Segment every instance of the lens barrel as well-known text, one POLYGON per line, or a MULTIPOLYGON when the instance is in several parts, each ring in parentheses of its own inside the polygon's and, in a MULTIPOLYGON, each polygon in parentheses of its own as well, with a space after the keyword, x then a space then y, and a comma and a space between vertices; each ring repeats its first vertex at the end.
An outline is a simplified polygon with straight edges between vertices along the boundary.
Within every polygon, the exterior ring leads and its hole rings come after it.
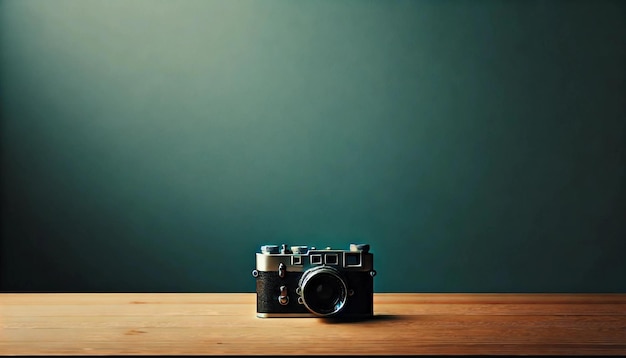
POLYGON ((320 266, 308 270, 304 273, 300 280, 301 295, 303 303, 308 310, 314 314, 320 316, 329 316, 337 314, 344 308, 347 298, 347 286, 341 274, 334 268, 327 266, 320 266))

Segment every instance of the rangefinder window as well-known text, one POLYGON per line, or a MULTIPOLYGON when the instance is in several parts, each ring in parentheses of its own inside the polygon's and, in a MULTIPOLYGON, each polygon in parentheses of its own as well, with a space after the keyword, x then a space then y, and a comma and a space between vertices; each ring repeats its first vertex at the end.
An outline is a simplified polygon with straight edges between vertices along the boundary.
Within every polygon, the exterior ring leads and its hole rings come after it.
POLYGON ((326 254, 325 257, 325 263, 328 265, 337 265, 338 263, 338 255, 336 254, 326 254))
POLYGON ((312 265, 313 264, 321 264, 322 262, 322 256, 320 255, 311 255, 310 260, 312 265))

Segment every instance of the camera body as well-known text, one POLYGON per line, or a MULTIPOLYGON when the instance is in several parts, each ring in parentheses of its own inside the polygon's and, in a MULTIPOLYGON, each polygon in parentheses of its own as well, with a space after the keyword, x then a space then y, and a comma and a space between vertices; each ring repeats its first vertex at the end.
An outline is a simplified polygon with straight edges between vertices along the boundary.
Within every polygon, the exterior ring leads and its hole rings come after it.
POLYGON ((369 317, 373 315, 373 277, 377 274, 373 267, 373 256, 369 251, 369 244, 350 244, 349 250, 339 250, 330 248, 320 249, 304 246, 288 246, 283 245, 262 245, 260 253, 256 253, 256 269, 251 272, 256 281, 257 303, 257 316, 262 318, 277 317, 369 317))

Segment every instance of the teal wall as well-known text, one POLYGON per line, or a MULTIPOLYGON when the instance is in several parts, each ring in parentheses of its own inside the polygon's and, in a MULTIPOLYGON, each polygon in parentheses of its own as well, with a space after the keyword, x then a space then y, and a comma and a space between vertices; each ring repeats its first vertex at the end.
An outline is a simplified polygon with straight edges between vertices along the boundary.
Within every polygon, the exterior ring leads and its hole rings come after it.
POLYGON ((626 292, 626 141, 626 5, 619 1, 428 1, 360 0, 314 1, 0 0, 0 71, 2 182, 0 289, 7 291, 125 291, 254 292, 254 254, 261 244, 280 243, 346 247, 354 241, 371 243, 378 272, 375 289, 380 292, 626 292))

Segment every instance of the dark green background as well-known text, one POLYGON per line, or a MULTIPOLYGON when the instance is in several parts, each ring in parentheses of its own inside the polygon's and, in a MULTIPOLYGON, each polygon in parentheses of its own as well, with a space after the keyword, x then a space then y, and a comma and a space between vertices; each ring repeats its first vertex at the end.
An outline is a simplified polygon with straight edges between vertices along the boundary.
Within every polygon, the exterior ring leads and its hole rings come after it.
POLYGON ((260 244, 279 243, 345 247, 355 241, 371 243, 375 258, 377 291, 452 292, 626 292, 626 177, 626 6, 621 1, 277 1, 170 1, 0 0, 0 66, 2 181, 1 289, 7 291, 254 291, 254 255, 260 244))

